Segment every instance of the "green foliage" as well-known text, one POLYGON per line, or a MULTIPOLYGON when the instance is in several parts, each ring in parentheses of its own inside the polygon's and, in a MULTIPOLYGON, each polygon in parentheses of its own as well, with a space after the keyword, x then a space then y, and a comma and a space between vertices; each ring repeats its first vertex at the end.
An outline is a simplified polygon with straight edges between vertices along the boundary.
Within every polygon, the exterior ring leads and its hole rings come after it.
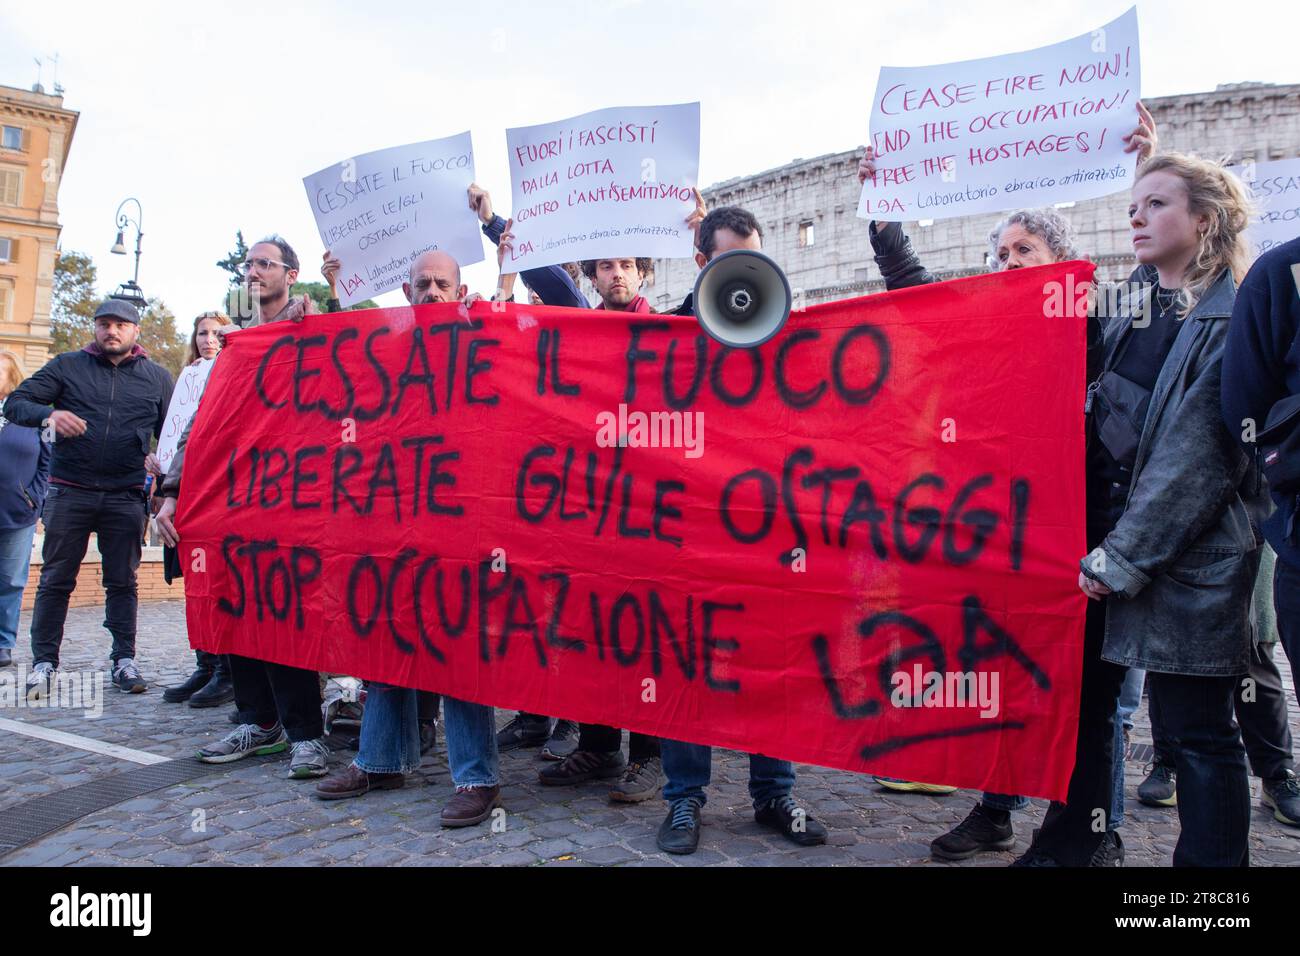
POLYGON ((96 293, 97 269, 90 257, 78 252, 66 252, 59 255, 55 265, 51 320, 52 345, 49 352, 56 354, 81 348, 93 339, 93 315, 101 299, 96 293))
MULTIPOLYGON (((290 291, 290 296, 297 296, 305 293, 311 297, 321 312, 327 312, 327 304, 330 297, 328 284, 322 282, 298 282, 293 285, 290 291)), ((372 300, 367 299, 350 307, 344 311, 356 311, 365 309, 378 308, 377 304, 372 300)))
POLYGON ((247 256, 249 251, 242 234, 242 230, 237 230, 235 248, 223 259, 216 262, 216 266, 229 274, 228 285, 236 286, 242 283, 241 267, 247 256))

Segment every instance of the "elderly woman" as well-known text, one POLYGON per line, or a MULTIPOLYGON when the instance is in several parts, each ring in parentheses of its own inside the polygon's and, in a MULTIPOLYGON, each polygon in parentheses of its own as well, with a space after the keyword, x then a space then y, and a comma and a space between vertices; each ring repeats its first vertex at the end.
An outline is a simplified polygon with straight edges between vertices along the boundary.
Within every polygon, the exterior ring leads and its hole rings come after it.
POLYGON ((36 524, 42 508, 48 484, 52 444, 41 440, 39 429, 11 424, 3 416, 4 402, 24 378, 17 355, 4 349, 0 354, 0 667, 11 666, 23 593, 28 577, 30 557, 36 524))

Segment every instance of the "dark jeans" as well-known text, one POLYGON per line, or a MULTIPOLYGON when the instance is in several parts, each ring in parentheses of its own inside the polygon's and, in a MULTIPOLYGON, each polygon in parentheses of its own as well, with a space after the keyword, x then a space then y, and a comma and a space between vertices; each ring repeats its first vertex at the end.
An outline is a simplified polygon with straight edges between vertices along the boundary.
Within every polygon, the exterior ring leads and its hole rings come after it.
POLYGON ((1033 845, 1064 866, 1085 866, 1100 845, 1109 823, 1113 797, 1114 724, 1118 698, 1127 668, 1102 660, 1101 653, 1104 636, 1105 602, 1088 600, 1086 616, 1076 760, 1065 803, 1052 802, 1033 845))
POLYGON ((235 693, 235 701, 241 722, 269 725, 279 720, 292 742, 316 739, 323 735, 322 703, 318 672, 234 655, 230 655, 231 674, 235 693))
MULTIPOLYGON (((585 723, 580 725, 578 750, 600 753, 613 753, 621 749, 622 730, 610 727, 585 723)), ((629 731, 629 761, 636 763, 647 759, 660 757, 660 742, 658 738, 629 731)))
MULTIPOLYGON (((1248 677, 1253 681, 1253 700, 1245 700, 1245 689, 1239 681, 1234 694, 1236 716, 1252 773, 1264 780, 1274 780, 1285 776, 1294 766, 1292 752, 1293 741, 1289 726, 1286 697, 1280 674, 1274 661, 1274 644, 1255 644, 1248 677)), ((1153 685, 1148 704, 1156 761, 1171 765, 1175 762, 1174 748, 1164 723, 1164 704, 1153 685)))
POLYGON ((1234 720, 1234 701, 1241 678, 1175 675, 1148 671, 1151 703, 1158 701, 1160 719, 1166 739, 1173 751, 1177 784, 1180 833, 1173 855, 1174 866, 1236 867, 1248 865, 1248 839, 1251 798, 1245 752, 1239 730, 1234 720))
POLYGON ((51 484, 44 504, 43 519, 45 527, 43 560, 31 624, 33 663, 47 662, 57 667, 70 595, 75 589, 77 576, 87 551, 90 533, 97 533, 106 598, 104 625, 113 637, 110 656, 113 661, 134 657, 137 620, 136 574, 140 561, 148 508, 143 490, 103 492, 51 484))
POLYGON ((1279 557, 1275 562, 1274 581, 1274 601, 1280 638, 1291 665, 1293 678, 1300 674, 1300 569, 1292 566, 1279 557))

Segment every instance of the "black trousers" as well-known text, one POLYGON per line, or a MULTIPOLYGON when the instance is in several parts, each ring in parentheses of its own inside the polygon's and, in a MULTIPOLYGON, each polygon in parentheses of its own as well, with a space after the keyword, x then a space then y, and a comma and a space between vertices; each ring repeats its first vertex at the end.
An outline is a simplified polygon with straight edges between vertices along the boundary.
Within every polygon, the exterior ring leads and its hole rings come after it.
POLYGON ((230 668, 240 722, 267 725, 280 721, 290 740, 295 742, 315 739, 323 736, 322 700, 318 672, 230 654, 230 668))
MULTIPOLYGON (((622 733, 620 729, 600 725, 581 723, 578 749, 600 753, 612 753, 621 749, 622 733)), ((639 762, 660 756, 660 738, 629 731, 629 762, 639 762)))
MULTIPOLYGON (((1274 661, 1274 643, 1254 645, 1248 678, 1253 682, 1250 695, 1239 680, 1235 694, 1235 714, 1252 773, 1263 780, 1273 780, 1284 776, 1293 769, 1293 740, 1289 725, 1287 702, 1281 676, 1274 661)), ((1163 708, 1157 685, 1150 687, 1148 704, 1156 761, 1174 765, 1174 747, 1165 728, 1163 708)))
POLYGON ((417 691, 417 719, 421 721, 429 721, 438 719, 441 695, 435 693, 423 691, 417 691))
POLYGON ((136 576, 141 557, 143 535, 147 519, 147 505, 143 489, 107 492, 50 484, 42 516, 45 528, 43 558, 31 625, 33 663, 49 662, 57 667, 70 598, 92 533, 97 534, 106 599, 104 625, 112 635, 111 659, 134 658, 137 623, 137 593, 136 576))
POLYGON ((1102 660, 1101 653, 1104 636, 1105 602, 1088 600, 1086 616, 1078 733, 1076 743, 1076 760, 1065 803, 1052 802, 1033 845, 1064 866, 1085 867, 1104 838, 1113 795, 1114 722, 1119 694, 1127 668, 1102 660))
POLYGON ((1248 839, 1251 798, 1245 751, 1240 730, 1234 720, 1234 705, 1242 678, 1193 676, 1147 672, 1152 701, 1159 700, 1160 719, 1166 741, 1172 750, 1176 775, 1180 834, 1173 855, 1174 866, 1232 867, 1248 865, 1248 839))

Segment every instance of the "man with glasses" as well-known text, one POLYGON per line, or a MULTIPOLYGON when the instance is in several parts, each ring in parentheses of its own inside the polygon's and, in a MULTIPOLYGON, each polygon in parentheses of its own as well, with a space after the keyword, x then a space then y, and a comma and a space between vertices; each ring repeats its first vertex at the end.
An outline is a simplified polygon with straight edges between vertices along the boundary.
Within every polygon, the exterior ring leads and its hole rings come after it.
MULTIPOLYGON (((226 737, 198 751, 199 760, 210 763, 232 762, 247 756, 276 753, 292 748, 289 776, 295 779, 317 778, 327 774, 329 750, 324 742, 320 682, 316 671, 231 655, 231 675, 240 725, 226 737)), ((247 308, 240 308, 243 328, 283 321, 300 321, 303 315, 315 311, 309 297, 291 298, 289 292, 297 277, 300 261, 289 243, 275 234, 253 245, 241 270, 245 278, 247 308)), ((159 491, 164 501, 155 520, 164 543, 177 548, 179 540, 174 523, 189 433, 197 413, 181 435, 172 463, 159 491)))
POLYGON ((92 532, 97 536, 106 595, 105 625, 112 634, 112 683, 124 692, 140 694, 148 688, 135 663, 137 616, 137 574, 147 516, 144 463, 150 436, 159 437, 173 390, 172 376, 137 344, 140 316, 133 304, 111 297, 96 309, 94 341, 82 349, 57 355, 13 392, 5 403, 4 417, 19 426, 44 428, 43 439, 54 442, 49 487, 42 514, 45 528, 42 565, 31 628, 33 668, 25 685, 31 701, 50 695, 58 663, 68 605, 92 532))

